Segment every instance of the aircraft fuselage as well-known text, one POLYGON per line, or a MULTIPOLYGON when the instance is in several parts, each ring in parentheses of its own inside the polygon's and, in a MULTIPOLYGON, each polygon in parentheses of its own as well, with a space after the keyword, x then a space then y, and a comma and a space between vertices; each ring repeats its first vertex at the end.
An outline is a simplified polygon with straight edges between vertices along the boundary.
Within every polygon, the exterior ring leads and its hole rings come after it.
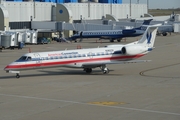
MULTIPOLYGON (((48 52, 34 53, 28 53, 24 55, 19 59, 5 67, 6 72, 7 71, 12 70, 19 70, 34 69, 52 67, 60 67, 60 66, 76 68, 84 68, 83 64, 92 63, 101 64, 102 62, 121 61, 131 60, 142 56, 145 54, 129 55, 123 55, 121 52, 121 47, 110 48, 106 47, 108 48, 104 48, 84 49, 73 50, 59 51, 48 52)), ((97 67, 96 65, 93 67, 97 67)), ((92 67, 94 66, 89 66, 92 67)))

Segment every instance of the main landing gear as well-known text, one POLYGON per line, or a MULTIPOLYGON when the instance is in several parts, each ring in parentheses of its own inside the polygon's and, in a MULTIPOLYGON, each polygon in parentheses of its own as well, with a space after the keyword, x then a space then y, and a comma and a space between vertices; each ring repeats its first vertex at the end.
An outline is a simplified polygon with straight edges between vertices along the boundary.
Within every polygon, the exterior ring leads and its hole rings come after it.
POLYGON ((105 66, 107 65, 103 65, 99 68, 103 71, 103 74, 108 74, 109 73, 109 69, 105 66))
POLYGON ((118 42, 122 42, 121 41, 120 37, 119 39, 117 39, 118 42))
POLYGON ((92 72, 92 68, 86 68, 83 70, 87 72, 85 73, 91 73, 92 72))
POLYGON ((114 42, 114 40, 112 39, 110 39, 110 42, 114 42))
MULTIPOLYGON (((110 39, 110 42, 114 42, 114 39, 110 39)), ((121 42, 121 39, 117 39, 117 42, 121 42)))
MULTIPOLYGON (((109 73, 109 69, 105 66, 107 65, 104 65, 100 66, 101 71, 102 69, 103 74, 108 74, 109 73)), ((92 68, 84 68, 84 70, 85 72, 90 74, 91 72, 92 74, 92 68)))

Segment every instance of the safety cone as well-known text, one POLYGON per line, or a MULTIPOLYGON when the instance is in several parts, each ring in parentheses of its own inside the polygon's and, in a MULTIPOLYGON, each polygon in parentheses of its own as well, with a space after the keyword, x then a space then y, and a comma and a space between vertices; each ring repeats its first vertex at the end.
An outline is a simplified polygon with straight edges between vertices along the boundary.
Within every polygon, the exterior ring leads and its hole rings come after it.
POLYGON ((31 53, 31 50, 29 46, 29 53, 31 53))

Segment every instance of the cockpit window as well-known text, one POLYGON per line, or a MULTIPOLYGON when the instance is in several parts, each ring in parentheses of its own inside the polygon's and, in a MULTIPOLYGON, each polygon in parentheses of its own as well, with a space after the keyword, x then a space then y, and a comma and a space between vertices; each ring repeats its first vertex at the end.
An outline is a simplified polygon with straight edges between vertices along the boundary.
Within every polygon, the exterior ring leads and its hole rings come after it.
POLYGON ((28 56, 23 56, 19 58, 18 61, 31 61, 32 58, 28 56))
POLYGON ((22 56, 22 57, 17 60, 25 61, 27 58, 27 56, 22 56))
POLYGON ((27 57, 27 60, 30 61, 31 61, 31 57, 27 57))

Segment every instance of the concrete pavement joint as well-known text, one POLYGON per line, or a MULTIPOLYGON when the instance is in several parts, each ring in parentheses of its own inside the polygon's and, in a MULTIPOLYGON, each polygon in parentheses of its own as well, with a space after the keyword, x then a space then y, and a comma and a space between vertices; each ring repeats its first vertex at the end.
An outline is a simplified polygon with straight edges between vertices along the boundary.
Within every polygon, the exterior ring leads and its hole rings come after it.
POLYGON ((124 110, 137 111, 146 112, 160 114, 173 115, 180 116, 180 113, 165 112, 161 111, 147 110, 143 109, 131 108, 126 107, 114 106, 110 106, 104 105, 94 104, 79 102, 74 101, 62 100, 55 99, 43 98, 36 97, 26 96, 14 95, 4 94, 0 94, 0 96, 13 97, 17 97, 27 99, 34 99, 41 100, 50 101, 59 102, 63 102, 77 104, 86 105, 93 106, 97 106, 109 108, 124 109, 124 110))

